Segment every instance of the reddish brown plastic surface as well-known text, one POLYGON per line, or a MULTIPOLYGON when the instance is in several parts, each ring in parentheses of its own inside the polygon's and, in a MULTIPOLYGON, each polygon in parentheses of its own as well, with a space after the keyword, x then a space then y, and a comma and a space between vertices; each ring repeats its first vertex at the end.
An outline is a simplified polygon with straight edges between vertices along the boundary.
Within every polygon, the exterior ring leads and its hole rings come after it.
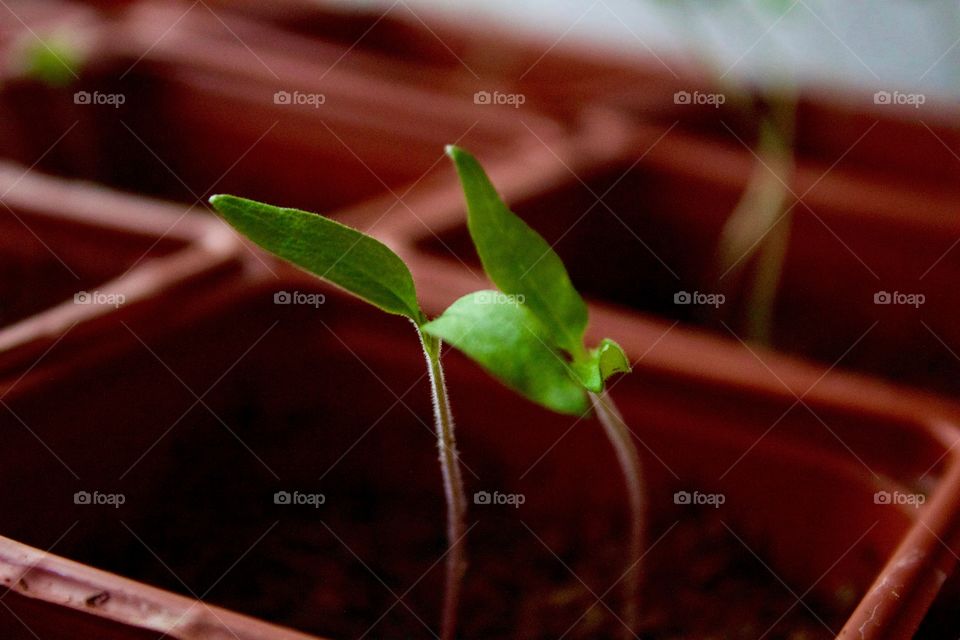
POLYGON ((560 125, 527 109, 520 123, 511 107, 474 104, 473 94, 454 95, 410 86, 390 68, 343 60, 344 49, 309 41, 286 47, 283 31, 226 13, 229 24, 199 5, 193 10, 161 2, 137 4, 90 30, 98 54, 85 65, 79 81, 64 89, 51 89, 30 81, 10 80, 0 96, 22 140, 3 152, 29 164, 44 156, 39 166, 52 173, 93 179, 113 186, 194 203, 218 192, 241 192, 251 197, 326 213, 386 192, 397 200, 411 183, 428 181, 437 174, 445 143, 457 142, 495 154, 508 153, 557 137, 560 125), (73 103, 77 91, 94 95, 120 95, 124 101, 120 106, 73 103))
MULTIPOLYGON (((415 339, 405 321, 382 317, 328 289, 316 289, 304 278, 277 280, 265 273, 257 280, 221 286, 218 294, 179 308, 174 330, 148 317, 113 326, 112 338, 98 356, 40 366, 14 388, 6 400, 48 445, 48 450, 27 433, 11 430, 10 444, 24 453, 4 474, 38 478, 31 491, 3 494, 4 534, 34 546, 108 566, 122 566, 139 547, 131 530, 182 572, 184 565, 168 558, 177 551, 151 532, 150 523, 179 508, 163 500, 175 483, 210 468, 197 495, 217 494, 229 486, 232 504, 268 499, 277 486, 319 487, 347 510, 358 485, 381 491, 405 490, 441 505, 433 465, 432 436, 414 416, 430 414, 426 388, 418 388, 397 407, 395 395, 423 384, 415 339), (118 510, 92 512, 71 502, 73 491, 94 489, 125 492, 128 502, 118 510), (272 303, 276 290, 321 291, 328 297, 322 309, 272 303), (198 406, 189 389, 207 390, 235 362, 205 401, 250 446, 248 450, 209 412, 198 406), (366 380, 363 406, 350 403, 347 388, 366 380), (359 435, 385 412, 387 426, 368 439, 359 435), (244 406, 256 407, 254 422, 237 422, 244 406), (317 469, 335 469, 318 485, 317 469), (111 456, 103 457, 100 442, 110 442, 111 456), (295 416, 322 416, 308 424, 295 416)), ((651 454, 646 461, 653 508, 669 503, 677 480, 686 488, 725 493, 722 517, 791 586, 827 598, 843 589, 863 598, 841 635, 863 631, 863 638, 907 638, 954 563, 959 466, 951 447, 959 438, 954 407, 863 379, 802 365, 765 352, 759 357, 729 343, 596 306, 592 313, 594 332, 616 336, 635 359, 643 356, 635 373, 619 382, 613 393, 651 454), (875 491, 925 491, 929 501, 920 511, 875 503, 875 491), (800 407, 777 420, 796 400, 801 394, 810 412, 800 407)), ((460 356, 448 357, 451 393, 456 397, 463 453, 483 482, 528 496, 520 516, 534 527, 545 518, 567 517, 576 530, 587 518, 621 511, 621 484, 600 429, 580 428, 560 438, 573 420, 538 410, 499 387, 460 356), (516 479, 548 449, 523 482, 516 479), (591 505, 584 516, 569 504, 591 505)), ((31 580, 22 595, 64 605, 63 592, 82 579, 84 593, 118 589, 125 597, 107 611, 116 619, 144 627, 136 611, 157 609, 149 627, 160 630, 186 602, 48 557, 49 582, 31 580)), ((469 276, 438 275, 429 260, 414 268, 431 313, 474 284, 469 276)), ((198 522, 194 534, 206 547, 240 552, 237 532, 198 522)), ((23 569, 9 558, 27 549, 8 541, 0 567, 11 578, 23 569)), ((271 630, 231 618, 225 624, 252 637, 274 637, 271 630)), ((249 552, 252 565, 269 557, 269 544, 249 552)), ((0 622, 16 639, 18 621, 4 615, 0 622)), ((74 597, 66 606, 97 615, 74 597)), ((26 616, 47 617, 43 606, 26 616)), ((183 628, 172 637, 196 637, 183 628)), ((411 580, 427 567, 411 567, 411 580)))
MULTIPOLYGON (((158 437, 196 398, 275 319, 282 323, 209 401, 217 410, 235 408, 251 396, 279 417, 324 406, 342 423, 292 432, 265 446, 267 463, 281 465, 296 479, 310 483, 318 460, 332 460, 352 443, 358 427, 395 399, 378 388, 362 411, 344 405, 343 379, 367 375, 354 356, 374 364, 398 393, 415 380, 419 362, 405 323, 381 321, 331 292, 322 330, 313 323, 320 314, 270 303, 277 286, 312 288, 284 271, 282 281, 262 272, 170 309, 155 294, 222 273, 236 251, 224 237, 198 226, 178 237, 141 276, 109 283, 137 299, 138 313, 100 309, 90 315, 64 305, 0 332, 7 350, 0 370, 11 404, 36 435, 7 418, 10 448, 25 454, 1 472, 8 478, 37 477, 36 491, 3 495, 4 533, 22 541, 0 543, 0 574, 12 587, 0 616, 5 638, 31 637, 23 621, 46 637, 145 637, 145 628, 177 637, 303 637, 118 578, 25 547, 48 548, 75 518, 84 522, 53 550, 90 561, 88 544, 127 534, 113 514, 92 519, 69 501, 74 488, 120 486, 138 499, 122 512, 135 527, 151 522, 150 510, 191 465, 235 464, 261 488, 272 482, 210 416, 186 418, 169 441, 158 437), (152 450, 127 484, 116 480, 137 452, 152 450), (95 329, 100 340, 53 342, 77 320, 76 336, 95 329), (52 346, 53 355, 20 380, 22 368, 52 346), (303 401, 304 379, 329 381, 303 401), (105 590, 112 596, 102 608, 86 603, 105 590)), ((960 537, 957 408, 940 400, 786 359, 599 305, 593 312, 593 334, 615 336, 642 365, 613 392, 646 444, 685 482, 732 496, 723 514, 789 584, 825 596, 849 589, 861 599, 839 636, 860 639, 909 638, 954 565, 960 537), (922 510, 892 508, 872 500, 876 490, 925 491, 929 500, 922 510), (780 418, 800 395, 807 404, 780 418)), ((256 140, 279 111, 270 99, 278 78, 309 91, 318 87, 297 60, 308 51, 336 53, 307 40, 264 54, 262 67, 226 35, 206 40, 214 21, 188 19, 131 71, 128 86, 114 83, 119 67, 156 36, 156 6, 118 15, 117 56, 94 63, 83 89, 129 91, 137 100, 120 113, 89 113, 72 105, 69 93, 11 88, 22 115, 54 95, 40 125, 8 148, 33 159, 78 116, 82 124, 49 157, 51 169, 192 200, 230 168, 223 189, 315 209, 341 207, 410 183, 440 158, 440 147, 474 112, 457 83, 450 101, 394 86, 373 74, 374 59, 360 59, 323 91, 341 100, 325 134, 307 109, 281 119, 275 139, 256 140), (271 174, 253 160, 226 166, 253 143, 266 145, 271 174), (329 168, 319 184, 295 172, 295 163, 329 168), (383 145, 384 131, 371 124, 386 119, 400 135, 383 145), (275 161, 279 150, 300 149, 289 165, 275 161), (152 150, 116 125, 122 117, 152 150), (139 158, 127 168, 115 165, 115 157, 139 158), (151 123, 146 104, 166 118, 151 123), (94 156, 74 153, 93 143, 94 156), (434 128, 421 127, 426 112, 434 128)), ((957 204, 930 140, 890 160, 886 143, 915 135, 915 126, 885 120, 842 169, 821 179, 827 163, 868 121, 849 115, 840 135, 831 136, 832 107, 813 108, 804 118, 798 190, 826 227, 800 207, 784 289, 780 340, 828 360, 854 340, 861 320, 873 315, 874 284, 835 242, 837 234, 894 289, 915 284, 918 274, 902 272, 904 254, 912 265, 941 255, 958 230, 949 222, 957 204), (825 332, 808 331, 838 294, 857 302, 825 332), (893 178, 919 159, 938 165, 927 181, 893 178)), ((477 137, 462 141, 491 165, 495 182, 533 223, 579 213, 631 166, 608 201, 632 231, 608 219, 557 245, 579 281, 616 273, 617 244, 641 235, 656 250, 686 245, 681 278, 691 290, 703 283, 715 235, 753 163, 744 149, 678 132, 658 141, 663 129, 604 119, 566 139, 552 138, 552 122, 524 143, 523 166, 494 153, 521 130, 487 111, 477 137)), ((401 206, 392 195, 348 213, 414 261, 425 304, 433 312, 483 282, 450 259, 450 249, 468 264, 459 191, 448 173, 446 185, 420 184, 401 206)), ((563 420, 526 407, 453 355, 449 374, 462 418, 464 449, 492 469, 519 471, 555 440, 563 420), (501 420, 479 422, 494 405, 501 420)), ((576 431, 536 470, 526 517, 556 516, 566 499, 616 512, 623 502, 609 453, 596 430, 576 431)), ((429 436, 398 408, 395 429, 360 448, 362 455, 382 462, 373 481, 364 467, 349 463, 333 485, 346 488, 361 480, 382 488, 406 483, 431 496, 437 478, 409 469, 433 469, 429 436)), ((913 319, 893 310, 846 363, 939 387, 956 366, 932 340, 925 355, 897 353, 895 345, 918 342, 913 319)), ((120 197, 74 190, 60 197, 87 203, 49 231, 76 230, 64 247, 89 259, 91 282, 110 277, 112 265, 89 246, 137 230, 131 248, 158 231, 163 215, 100 226, 120 197)), ((927 323, 952 344, 954 261, 947 258, 925 278, 927 323)), ((626 304, 673 295, 677 281, 606 278, 592 296, 626 304)), ((654 503, 668 501, 665 467, 648 458, 654 503)), ((638 110, 660 114, 673 85, 660 83, 638 110)), ((26 238, 3 246, 5 255, 31 261, 41 252, 26 238)), ((627 274, 657 272, 658 262, 638 249, 627 274)), ((268 42, 272 32, 241 20, 230 23, 253 41, 268 42)), ((47 211, 27 213, 46 234, 47 211)), ((410 405, 429 416, 424 389, 410 405)), ((228 544, 230 534, 214 527, 203 532, 228 544)), ((32 177, 24 184, 46 190, 54 185, 32 177)), ((109 554, 95 558, 106 567, 122 560, 109 554)), ((716 134, 709 121, 691 127, 716 134)))
MULTIPOLYGON (((792 151, 803 162, 826 167, 833 165, 840 169, 908 189, 959 193, 955 177, 955 150, 960 140, 960 128, 956 124, 960 113, 954 104, 930 94, 921 106, 878 104, 872 91, 813 86, 805 88, 796 100, 795 127, 792 151)), ((758 116, 770 107, 763 106, 762 97, 751 92, 738 96, 728 87, 716 86, 702 75, 685 74, 679 80, 664 72, 663 77, 641 83, 623 84, 611 91, 607 86, 606 99, 594 94, 593 104, 601 103, 617 108, 642 122, 655 119, 667 125, 675 123, 680 128, 706 136, 716 142, 738 146, 755 146, 758 116), (677 91, 724 94, 726 102, 719 107, 712 105, 677 104, 670 90, 677 91)), ((773 99, 789 99, 775 93, 773 99)))
POLYGON ((0 271, 5 274, 2 287, 3 311, 0 324, 0 372, 26 370, 45 350, 69 332, 65 345, 91 341, 99 320, 108 315, 123 317, 140 313, 166 295, 183 294, 186 289, 235 263, 236 250, 232 233, 219 222, 185 212, 184 208, 112 192, 92 185, 55 179, 18 165, 4 164, 0 166, 0 189, 3 193, 4 208, 0 223, 0 271))
MULTIPOLYGON (((741 87, 739 95, 730 84, 717 85, 714 71, 695 57, 655 57, 633 47, 622 49, 565 38, 546 37, 493 21, 465 20, 447 12, 402 5, 345 11, 338 3, 286 0, 279 2, 223 2, 223 6, 275 23, 317 41, 341 47, 354 47, 351 57, 371 66, 398 59, 427 73, 411 74, 407 80, 456 94, 481 89, 523 93, 530 107, 576 122, 585 110, 601 105, 612 106, 645 122, 653 120, 731 144, 755 144, 758 115, 768 109, 754 87, 741 87), (676 93, 724 93, 723 105, 683 103, 676 93)), ((911 187, 956 191, 954 150, 960 141, 956 107, 929 94, 921 107, 877 104, 873 93, 844 87, 805 86, 799 97, 794 152, 806 162, 828 166, 840 160, 838 166, 911 187)), ((789 99, 782 93, 773 93, 773 100, 789 99)))
MULTIPOLYGON (((670 75, 670 69, 651 57, 626 54, 620 59, 607 50, 577 44, 575 37, 562 38, 477 15, 457 16, 448 10, 406 4, 349 8, 334 3, 291 0, 267 3, 222 1, 220 6, 283 27, 288 33, 350 53, 344 63, 381 72, 386 68, 406 82, 438 92, 470 96, 477 91, 521 94, 525 100, 521 113, 544 111, 575 122, 586 103, 594 104, 615 89, 640 87, 646 102, 659 113, 672 99, 673 92, 684 86, 670 75)), ((670 61, 675 72, 687 71, 686 64, 670 61)), ((288 36, 290 48, 297 46, 295 38, 288 36)))

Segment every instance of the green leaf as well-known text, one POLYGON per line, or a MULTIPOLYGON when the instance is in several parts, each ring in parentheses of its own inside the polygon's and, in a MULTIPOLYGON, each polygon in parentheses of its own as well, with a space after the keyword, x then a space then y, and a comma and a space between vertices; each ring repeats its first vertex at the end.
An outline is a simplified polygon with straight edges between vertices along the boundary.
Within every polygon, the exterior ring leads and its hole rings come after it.
POLYGON ((557 345, 579 360, 584 355, 583 338, 587 322, 587 307, 574 287, 560 258, 539 234, 506 207, 477 160, 466 151, 449 145, 446 150, 456 167, 466 198, 468 214, 468 228, 486 273, 502 292, 523 297, 523 302, 543 325, 551 339, 548 343, 557 345))
POLYGON ((571 365, 572 370, 584 387, 595 393, 601 392, 609 378, 618 373, 629 373, 631 369, 629 360, 620 345, 610 339, 604 339, 597 348, 590 350, 587 357, 576 362, 571 365))
POLYGON ((31 38, 24 50, 20 62, 24 75, 54 87, 66 87, 74 81, 82 63, 82 57, 78 50, 64 39, 52 38, 45 40, 31 38))
POLYGON ((295 209, 277 207, 229 195, 216 195, 210 198, 211 205, 238 231, 266 250, 321 278, 327 280, 386 312, 409 317, 419 325, 426 319, 418 304, 415 287, 410 271, 400 257, 380 242, 354 229, 319 215, 295 209))
POLYGON ((621 373, 629 373, 632 369, 629 359, 621 346, 612 339, 607 338, 603 340, 598 348, 599 354, 599 370, 604 383, 612 376, 621 373))
POLYGON ((421 327, 424 332, 449 343, 485 368, 493 376, 534 402, 557 412, 578 415, 585 413, 589 407, 588 399, 582 387, 572 376, 562 352, 548 346, 550 342, 543 326, 525 305, 518 304, 515 299, 496 291, 478 291, 457 300, 441 316, 421 327))

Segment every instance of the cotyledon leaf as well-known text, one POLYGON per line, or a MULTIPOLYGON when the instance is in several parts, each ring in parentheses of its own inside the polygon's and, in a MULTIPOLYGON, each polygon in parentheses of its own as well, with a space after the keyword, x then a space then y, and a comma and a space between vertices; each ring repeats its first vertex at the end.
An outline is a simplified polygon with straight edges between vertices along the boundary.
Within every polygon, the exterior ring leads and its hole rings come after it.
POLYGON ((379 241, 357 230, 319 215, 296 209, 278 207, 230 195, 214 195, 209 202, 221 216, 242 234, 266 250, 319 277, 325 279, 386 312, 408 317, 421 325, 425 319, 418 302, 414 283, 409 269, 400 257, 379 241))
POLYGON ((478 291, 458 299, 440 316, 422 327, 424 332, 449 343, 475 361, 496 378, 534 402, 560 413, 579 415, 589 410, 589 401, 583 387, 572 375, 563 353, 552 347, 542 324, 528 309, 513 298, 497 291, 478 291))

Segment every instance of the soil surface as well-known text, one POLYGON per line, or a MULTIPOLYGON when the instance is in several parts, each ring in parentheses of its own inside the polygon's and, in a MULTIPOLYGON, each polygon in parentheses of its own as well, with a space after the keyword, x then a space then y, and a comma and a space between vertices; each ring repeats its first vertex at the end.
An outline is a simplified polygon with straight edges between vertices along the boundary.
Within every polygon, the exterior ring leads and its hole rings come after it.
MULTIPOLYGON (((439 604, 443 576, 441 514, 433 503, 421 506, 409 496, 359 491, 351 496, 351 508, 296 506, 276 507, 268 494, 257 509, 252 501, 223 501, 192 490, 193 482, 181 482, 168 503, 179 507, 134 524, 138 538, 114 536, 84 544, 83 560, 166 588, 322 636, 334 638, 431 638, 438 630, 439 604)), ((619 559, 623 527, 602 517, 582 519, 580 525, 526 518, 522 507, 476 505, 469 545, 471 564, 464 589, 460 638, 621 638, 621 591, 612 586, 625 568, 619 559)), ((712 508, 689 509, 658 519, 651 541, 663 536, 646 559, 640 637, 654 639, 730 639, 783 638, 793 640, 832 638, 843 622, 843 613, 807 599, 815 614, 796 601, 787 590, 726 528, 712 508)))

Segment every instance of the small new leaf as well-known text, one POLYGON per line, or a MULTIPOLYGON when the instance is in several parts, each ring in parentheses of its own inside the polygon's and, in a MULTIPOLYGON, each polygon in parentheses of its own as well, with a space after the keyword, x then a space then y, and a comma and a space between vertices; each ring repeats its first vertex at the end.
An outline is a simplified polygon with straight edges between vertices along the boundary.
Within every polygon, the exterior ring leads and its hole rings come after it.
POLYGON ((629 359, 620 345, 612 339, 607 338, 601 341, 600 345, 597 350, 599 353, 599 368, 600 374, 604 383, 612 376, 620 373, 629 373, 632 369, 629 359))
POLYGON ((571 364, 571 368, 578 379, 587 390, 599 394, 604 388, 607 380, 618 373, 627 373, 631 371, 630 362, 623 350, 616 342, 610 339, 604 339, 597 348, 590 350, 587 357, 571 364))
POLYGON ((439 317, 423 326, 423 332, 449 343, 482 366, 493 376, 534 402, 554 411, 567 414, 580 415, 589 410, 589 400, 582 386, 571 375, 563 353, 549 346, 550 340, 543 326, 527 307, 497 291, 478 291, 457 300, 439 317))
POLYGON ((468 228, 486 273, 502 292, 523 297, 525 304, 543 325, 551 338, 549 343, 559 346, 577 359, 583 356, 583 338, 587 322, 587 306, 573 285, 560 258, 543 238, 505 205, 477 160, 466 151, 454 146, 447 146, 447 153, 454 163, 465 194, 468 216, 468 228))
POLYGON ((291 208, 282 208, 230 195, 214 195, 209 202, 221 216, 242 234, 266 250, 319 277, 325 279, 386 312, 409 317, 418 325, 426 321, 417 300, 415 286, 410 272, 403 260, 382 243, 359 231, 319 215, 291 208))

